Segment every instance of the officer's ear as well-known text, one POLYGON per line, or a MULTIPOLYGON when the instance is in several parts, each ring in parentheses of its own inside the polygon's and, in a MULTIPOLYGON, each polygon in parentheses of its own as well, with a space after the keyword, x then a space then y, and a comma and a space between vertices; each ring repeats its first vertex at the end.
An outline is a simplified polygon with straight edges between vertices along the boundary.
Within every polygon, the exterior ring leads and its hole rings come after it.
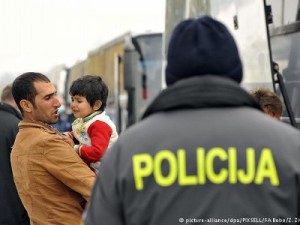
POLYGON ((103 103, 99 100, 98 100, 94 103, 93 110, 97 111, 101 108, 102 104, 103 103))
POLYGON ((32 112, 32 110, 33 106, 31 102, 25 99, 23 99, 20 101, 20 105, 24 113, 25 112, 32 112))

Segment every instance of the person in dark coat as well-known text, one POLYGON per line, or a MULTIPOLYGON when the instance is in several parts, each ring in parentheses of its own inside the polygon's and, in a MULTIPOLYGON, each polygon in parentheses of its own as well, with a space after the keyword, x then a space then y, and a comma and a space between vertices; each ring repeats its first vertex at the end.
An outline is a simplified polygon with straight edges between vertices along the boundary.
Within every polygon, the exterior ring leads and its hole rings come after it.
POLYGON ((15 138, 18 132, 18 124, 22 118, 12 95, 12 85, 7 85, 3 90, 1 95, 0 110, 0 167, 1 168, 0 177, 0 224, 11 225, 29 225, 30 221, 26 211, 19 197, 13 178, 10 159, 10 155, 15 138))
POLYGON ((167 53, 166 82, 168 87, 159 94, 146 110, 141 121, 125 131, 102 160, 85 221, 85 225, 96 225, 107 224, 111 225, 142 224, 146 225, 187 224, 191 223, 202 224, 253 223, 274 224, 298 222, 300 213, 300 139, 299 131, 291 126, 275 120, 263 112, 255 99, 239 85, 243 77, 242 65, 234 39, 226 27, 215 19, 207 16, 197 19, 189 19, 178 24, 173 32, 167 53))

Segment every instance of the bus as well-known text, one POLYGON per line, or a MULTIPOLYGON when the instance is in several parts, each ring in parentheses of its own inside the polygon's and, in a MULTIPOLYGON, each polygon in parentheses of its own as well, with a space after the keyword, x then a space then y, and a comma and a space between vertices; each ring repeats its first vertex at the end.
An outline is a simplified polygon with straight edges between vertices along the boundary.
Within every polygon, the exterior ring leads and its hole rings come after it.
POLYGON ((196 0, 166 0, 166 18, 163 48, 164 59, 166 59, 166 51, 172 31, 177 24, 184 19, 202 17, 200 16, 209 15, 225 24, 232 34, 237 44, 242 59, 244 74, 242 86, 248 90, 260 87, 266 87, 274 90, 278 95, 282 97, 285 108, 282 116, 282 120, 289 123, 297 128, 300 121, 300 87, 299 83, 300 75, 300 50, 300 27, 299 0, 291 0, 287 1, 281 0, 196 0))
POLYGON ((120 133, 140 119, 145 109, 161 90, 162 86, 162 32, 149 32, 139 33, 127 32, 88 52, 86 59, 80 60, 70 67, 62 66, 55 67, 47 74, 58 89, 58 94, 63 98, 66 105, 70 105, 69 89, 73 81, 84 75, 100 75, 107 85, 109 90, 109 94, 107 102, 106 112, 116 125, 118 133, 120 133))

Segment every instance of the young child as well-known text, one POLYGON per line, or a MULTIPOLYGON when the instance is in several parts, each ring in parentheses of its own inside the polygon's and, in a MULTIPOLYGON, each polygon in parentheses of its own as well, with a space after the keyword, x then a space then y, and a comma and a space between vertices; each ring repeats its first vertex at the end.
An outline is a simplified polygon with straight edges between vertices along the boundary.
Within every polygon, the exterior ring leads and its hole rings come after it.
POLYGON ((253 90, 250 92, 251 94, 259 103, 264 112, 269 115, 275 119, 280 120, 283 110, 283 104, 278 96, 268 88, 259 88, 254 90, 253 90))
POLYGON ((71 107, 75 120, 72 124, 72 131, 67 133, 74 141, 78 140, 79 144, 74 144, 74 149, 79 155, 91 168, 97 172, 101 159, 108 148, 117 140, 118 136, 115 125, 105 113, 106 102, 108 95, 108 89, 101 77, 92 75, 86 75, 74 81, 71 86, 69 92, 72 100, 71 107))

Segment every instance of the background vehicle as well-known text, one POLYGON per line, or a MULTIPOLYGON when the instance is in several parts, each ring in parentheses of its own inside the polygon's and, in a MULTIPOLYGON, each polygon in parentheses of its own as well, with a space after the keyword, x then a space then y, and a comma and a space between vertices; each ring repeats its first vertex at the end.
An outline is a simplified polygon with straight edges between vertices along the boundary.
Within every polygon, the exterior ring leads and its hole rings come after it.
POLYGON ((291 0, 287 1, 283 0, 225 0, 167 0, 166 11, 166 22, 164 44, 164 50, 168 45, 170 35, 175 25, 183 19, 194 18, 205 15, 209 15, 221 21, 226 25, 233 35, 237 43, 243 63, 244 71, 244 77, 242 84, 247 90, 262 86, 272 88, 277 94, 281 95, 284 101, 286 110, 283 114, 282 120, 289 122, 294 126, 299 122, 300 112, 300 89, 299 82, 300 76, 299 71, 300 67, 299 58, 300 54, 299 47, 299 34, 300 28, 299 21, 299 0, 291 0))
POLYGON ((215 0, 166 0, 166 23, 164 37, 162 44, 162 33, 145 33, 138 35, 133 35, 130 31, 89 52, 87 58, 78 62, 69 68, 62 65, 53 69, 49 75, 56 85, 67 106, 70 102, 68 91, 72 81, 85 74, 91 74, 100 75, 108 85, 110 92, 108 100, 107 112, 115 123, 119 132, 139 120, 146 107, 164 87, 164 73, 163 69, 166 62, 165 54, 171 33, 176 24, 187 18, 193 18, 205 15, 209 15, 223 22, 231 32, 236 40, 243 63, 244 71, 244 78, 241 85, 248 90, 263 86, 272 89, 283 98, 285 109, 282 120, 296 126, 300 121, 300 76, 299 72, 300 66, 299 59, 300 53, 299 44, 300 39, 299 6, 299 0, 215 0))
POLYGON ((70 105, 70 99, 68 95, 68 91, 70 86, 73 81, 83 75, 92 74, 101 76, 108 86, 109 90, 108 102, 106 111, 117 126, 118 132, 122 131, 127 127, 136 122, 141 116, 147 106, 159 92, 162 88, 162 33, 146 33, 133 35, 130 31, 108 42, 89 52, 86 59, 78 62, 69 68, 63 66, 59 66, 50 71, 48 75, 54 83, 58 82, 57 85, 59 95, 64 98, 66 105, 70 105), (59 91, 61 86, 63 91, 59 91))

